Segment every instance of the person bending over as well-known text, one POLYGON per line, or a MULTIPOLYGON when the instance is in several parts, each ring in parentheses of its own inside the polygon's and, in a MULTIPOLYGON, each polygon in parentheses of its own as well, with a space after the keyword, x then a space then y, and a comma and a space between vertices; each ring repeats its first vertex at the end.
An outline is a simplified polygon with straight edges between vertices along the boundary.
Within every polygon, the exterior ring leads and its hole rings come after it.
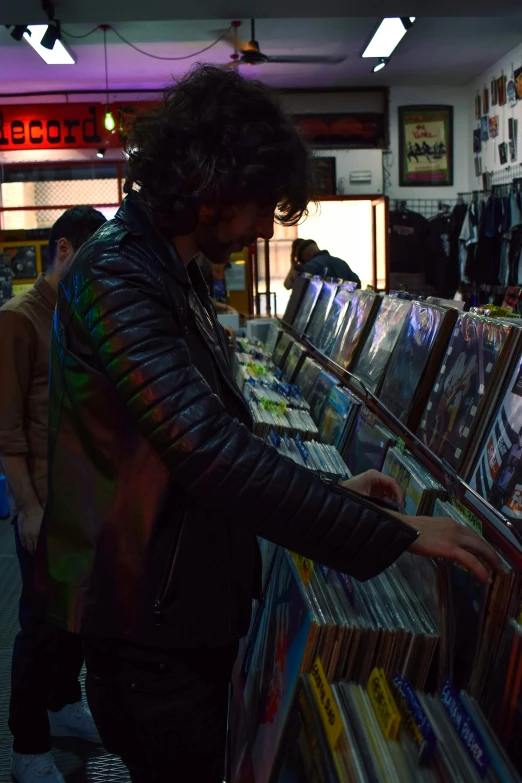
POLYGON ((301 274, 318 275, 323 278, 332 278, 360 284, 360 279, 356 273, 352 270, 346 262, 339 258, 330 255, 327 250, 320 250, 317 244, 314 240, 306 240, 298 247, 298 258, 300 265, 301 274))
POLYGON ((168 90, 155 113, 135 120, 128 143, 128 193, 117 216, 82 247, 60 289, 52 344, 50 490, 44 521, 50 615, 57 624, 84 636, 89 703, 106 749, 121 756, 134 783, 164 783, 168 780, 223 781, 228 689, 239 640, 248 631, 252 601, 260 592, 260 559, 256 535, 360 579, 372 577, 390 565, 405 548, 423 555, 453 557, 486 580, 489 576, 477 555, 493 568, 499 566, 494 551, 473 532, 448 519, 410 518, 369 503, 367 496, 402 496, 395 481, 372 472, 335 487, 289 460, 253 434, 249 409, 236 385, 227 354, 227 345, 196 261, 198 251, 217 264, 259 239, 271 239, 275 220, 293 226, 306 212, 309 197, 309 154, 295 126, 263 84, 214 67, 200 66, 168 90))

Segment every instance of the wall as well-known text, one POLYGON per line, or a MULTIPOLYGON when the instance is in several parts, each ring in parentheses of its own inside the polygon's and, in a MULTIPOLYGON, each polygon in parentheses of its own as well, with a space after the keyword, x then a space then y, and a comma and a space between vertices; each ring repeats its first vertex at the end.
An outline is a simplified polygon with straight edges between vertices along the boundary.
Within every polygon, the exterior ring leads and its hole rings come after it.
POLYGON ((314 154, 318 156, 334 156, 336 160, 336 168, 337 190, 338 194, 357 195, 373 195, 383 193, 382 150, 367 149, 359 150, 341 149, 343 150, 316 150, 314 154), (350 184, 350 172, 370 172, 371 180, 368 184, 350 184))
POLYGON ((503 177, 498 173, 504 170, 508 179, 511 174, 521 177, 520 170, 513 171, 510 167, 512 163, 509 158, 508 150, 508 164, 500 164, 498 145, 503 142, 509 145, 508 120, 512 118, 518 121, 518 139, 517 164, 522 160, 522 100, 518 101, 515 106, 509 106, 506 102, 505 106, 493 106, 491 102, 491 79, 497 79, 503 74, 507 76, 508 82, 514 71, 522 66, 522 44, 521 44, 488 69, 468 88, 467 95, 468 112, 470 127, 469 147, 470 171, 470 189, 483 189, 482 176, 476 177, 472 141, 473 130, 480 128, 480 120, 476 120, 475 109, 475 98, 487 86, 489 93, 489 117, 498 115, 499 134, 497 138, 482 142, 482 148, 479 155, 482 166, 482 171, 496 174, 494 181, 503 177))
POLYGON ((427 88, 415 87, 390 87, 390 151, 385 157, 385 165, 390 175, 385 175, 385 185, 386 193, 392 199, 456 199, 458 192, 467 192, 469 188, 470 167, 469 154, 470 136, 471 130, 468 106, 469 89, 465 87, 436 86, 427 88), (451 105, 454 109, 454 187, 399 187, 399 138, 398 107, 410 105, 451 105))

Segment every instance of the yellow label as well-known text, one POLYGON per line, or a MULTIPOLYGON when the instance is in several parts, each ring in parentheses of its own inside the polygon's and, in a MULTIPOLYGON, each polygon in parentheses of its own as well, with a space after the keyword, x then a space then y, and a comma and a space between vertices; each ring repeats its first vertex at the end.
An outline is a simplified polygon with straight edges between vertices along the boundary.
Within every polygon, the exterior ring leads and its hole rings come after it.
POLYGON ((374 668, 370 675, 367 687, 368 693, 377 718, 386 739, 396 739, 399 732, 401 717, 390 690, 383 670, 374 668))
POLYGON ((342 731, 342 720, 335 701, 330 685, 327 680, 320 658, 318 657, 313 665, 310 677, 312 687, 321 716, 330 748, 334 751, 342 731))
POLYGON ((313 561, 302 556, 296 553, 291 553, 299 573, 302 580, 305 585, 309 582, 312 576, 313 572, 314 565, 313 561))
POLYGON ((19 284, 13 283, 12 288, 13 295, 17 295, 29 290, 35 285, 33 283, 23 284, 19 284))
POLYGON ((452 499, 452 504, 455 509, 460 513, 468 525, 470 527, 481 536, 483 536, 483 532, 482 521, 465 506, 456 499, 452 499))
POLYGON ((519 608, 519 612, 518 614, 517 623, 520 625, 522 625, 522 602, 519 608))

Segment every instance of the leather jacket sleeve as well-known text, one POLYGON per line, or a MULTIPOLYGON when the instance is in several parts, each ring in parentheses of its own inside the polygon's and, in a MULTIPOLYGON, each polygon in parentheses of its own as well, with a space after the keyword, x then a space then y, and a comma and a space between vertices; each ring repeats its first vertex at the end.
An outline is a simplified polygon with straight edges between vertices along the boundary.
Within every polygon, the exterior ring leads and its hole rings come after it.
POLYGON ((250 526, 255 533, 289 549, 361 579, 370 578, 391 564, 415 539, 417 532, 390 515, 332 488, 319 477, 282 456, 227 413, 223 405, 192 364, 184 336, 185 322, 168 302, 162 282, 152 276, 142 255, 125 246, 116 255, 107 252, 76 266, 73 305, 76 328, 88 330, 93 348, 131 413, 182 489, 217 518, 227 517, 237 524, 250 526))

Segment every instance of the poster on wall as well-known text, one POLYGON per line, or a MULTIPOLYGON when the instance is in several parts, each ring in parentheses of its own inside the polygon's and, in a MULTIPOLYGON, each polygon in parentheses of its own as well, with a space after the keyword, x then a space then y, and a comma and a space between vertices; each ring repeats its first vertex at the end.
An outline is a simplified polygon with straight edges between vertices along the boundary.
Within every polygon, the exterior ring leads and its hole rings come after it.
POLYGON ((506 95, 507 104, 512 107, 516 105, 517 101, 517 95, 515 83, 515 77, 513 72, 507 82, 506 95))
POLYGON ((514 79, 515 83, 516 95, 517 100, 522 100, 522 67, 520 67, 514 71, 514 79))
POLYGON ((499 137, 499 115, 493 115, 489 117, 489 137, 492 139, 499 137))
POLYGON ((489 129, 488 116, 483 116, 481 119, 481 139, 484 143, 485 142, 489 140, 489 129))
POLYGON ((488 114, 489 110, 489 92, 488 88, 484 85, 482 96, 482 109, 484 114, 488 114))
POLYGON ((473 153, 478 154, 481 152, 482 146, 481 129, 475 129, 473 132, 473 153))
POLYGON ((507 144, 503 141, 499 146, 498 148, 499 152, 499 158, 501 165, 505 165, 507 162, 507 144))
POLYGON ((404 106, 399 108, 400 163, 399 170, 399 186, 447 186, 453 184, 453 106, 404 106))
POLYGON ((475 119, 479 120, 481 118, 482 112, 482 107, 480 94, 477 94, 475 98, 475 119))
POLYGON ((494 106, 498 105, 498 80, 494 78, 491 82, 490 88, 491 98, 491 105, 494 106))
POLYGON ((500 106, 506 105, 506 77, 503 73, 498 80, 498 102, 500 106))

